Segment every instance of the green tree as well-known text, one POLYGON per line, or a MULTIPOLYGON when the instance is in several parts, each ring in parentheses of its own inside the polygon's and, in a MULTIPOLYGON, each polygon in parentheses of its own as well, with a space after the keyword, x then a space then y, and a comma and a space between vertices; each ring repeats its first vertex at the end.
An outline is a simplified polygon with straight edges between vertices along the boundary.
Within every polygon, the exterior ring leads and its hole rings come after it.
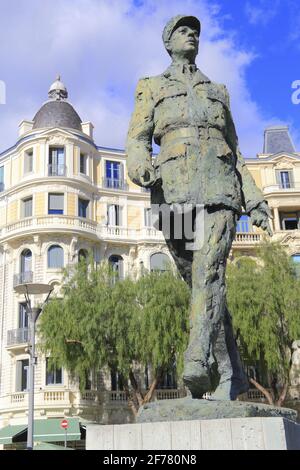
POLYGON ((182 365, 182 354, 186 347, 188 338, 188 314, 190 294, 185 282, 170 271, 163 273, 156 272, 146 273, 136 282, 128 278, 116 283, 115 274, 106 262, 96 266, 91 259, 87 262, 83 260, 77 265, 67 269, 64 274, 62 289, 62 298, 55 298, 47 305, 39 322, 39 332, 41 340, 41 348, 44 353, 51 354, 51 363, 53 367, 65 367, 73 377, 79 377, 80 387, 84 390, 86 374, 92 369, 99 370, 105 367, 119 372, 125 384, 133 411, 136 413, 141 405, 151 400, 155 389, 161 377, 175 361, 179 372, 182 365), (148 391, 144 393, 138 379, 137 363, 142 368, 151 365, 153 380, 148 391))
POLYGON ((275 243, 264 243, 258 250, 257 262, 252 259, 244 257, 229 265, 227 269, 227 297, 228 305, 233 317, 233 323, 244 356, 251 361, 263 361, 271 377, 271 393, 253 378, 249 381, 263 392, 270 404, 276 404, 281 407, 288 391, 291 363, 292 341, 300 337, 300 283, 295 274, 295 269, 291 260, 283 247, 275 243))

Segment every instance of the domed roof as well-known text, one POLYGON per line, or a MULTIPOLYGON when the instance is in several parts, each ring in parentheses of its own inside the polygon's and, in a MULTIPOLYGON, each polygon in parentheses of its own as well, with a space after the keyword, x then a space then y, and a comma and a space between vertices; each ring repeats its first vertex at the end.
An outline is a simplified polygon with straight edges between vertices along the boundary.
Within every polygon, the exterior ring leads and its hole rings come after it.
POLYGON ((33 119, 34 124, 32 129, 59 127, 75 129, 81 131, 82 131, 81 125, 82 121, 78 114, 70 103, 66 101, 68 94, 66 87, 61 81, 59 75, 51 86, 48 93, 49 99, 38 111, 33 119))

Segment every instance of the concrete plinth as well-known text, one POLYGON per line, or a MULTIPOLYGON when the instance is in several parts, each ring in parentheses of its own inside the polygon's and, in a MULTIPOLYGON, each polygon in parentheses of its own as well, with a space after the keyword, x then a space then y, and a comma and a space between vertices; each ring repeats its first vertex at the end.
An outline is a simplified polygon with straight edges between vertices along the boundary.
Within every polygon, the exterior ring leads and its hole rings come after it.
POLYGON ((300 425, 284 418, 276 417, 256 417, 248 418, 218 419, 144 423, 120 425, 87 425, 86 444, 86 450, 219 450, 223 449, 228 450, 300 450, 300 425))

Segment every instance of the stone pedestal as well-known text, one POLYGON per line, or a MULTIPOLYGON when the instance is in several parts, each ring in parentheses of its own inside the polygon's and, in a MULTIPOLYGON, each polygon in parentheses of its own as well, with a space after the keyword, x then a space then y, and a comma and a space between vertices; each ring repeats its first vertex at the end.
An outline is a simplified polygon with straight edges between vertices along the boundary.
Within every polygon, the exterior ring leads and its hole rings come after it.
POLYGON ((144 423, 120 425, 87 425, 86 444, 86 450, 109 450, 113 451, 122 450, 187 450, 191 451, 198 450, 300 450, 300 425, 284 418, 276 417, 263 418, 259 417, 248 418, 218 419, 144 423))
POLYGON ((220 449, 237 450, 259 450, 300 449, 300 425, 296 424, 297 412, 287 408, 280 408, 262 404, 234 401, 200 400, 189 398, 155 401, 143 406, 140 410, 137 418, 138 424, 114 425, 87 425, 86 449, 91 450, 214 450, 220 449))

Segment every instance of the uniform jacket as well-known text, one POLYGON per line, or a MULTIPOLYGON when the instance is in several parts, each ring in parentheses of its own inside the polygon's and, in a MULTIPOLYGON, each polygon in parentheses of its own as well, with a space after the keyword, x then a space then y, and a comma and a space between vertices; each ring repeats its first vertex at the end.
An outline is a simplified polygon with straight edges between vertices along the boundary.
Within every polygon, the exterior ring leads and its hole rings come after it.
POLYGON ((238 147, 238 141, 230 110, 229 95, 225 85, 213 83, 198 69, 191 75, 187 75, 182 65, 171 65, 164 73, 158 76, 141 79, 137 85, 135 107, 131 120, 127 139, 128 171, 130 178, 138 184, 139 167, 145 162, 152 164, 152 138, 160 147, 159 154, 153 163, 156 170, 166 203, 179 202, 202 203, 209 206, 222 204, 241 213, 242 207, 248 213, 263 201, 263 195, 256 185, 245 164, 238 147))

